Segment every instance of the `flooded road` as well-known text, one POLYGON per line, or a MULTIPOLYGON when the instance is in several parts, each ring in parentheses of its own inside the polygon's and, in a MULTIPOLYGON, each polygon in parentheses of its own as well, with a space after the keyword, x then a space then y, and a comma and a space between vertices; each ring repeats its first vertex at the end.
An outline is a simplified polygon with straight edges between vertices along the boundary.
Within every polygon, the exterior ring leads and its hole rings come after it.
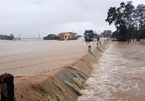
POLYGON ((90 42, 85 42, 83 37, 77 40, 63 41, 61 41, 52 40, 46 41, 27 40, 17 41, 6 41, 0 40, 0 74, 5 73, 5 72, 10 73, 16 76, 19 75, 23 76, 36 74, 39 73, 48 72, 62 67, 71 63, 75 61, 86 54, 88 50, 88 45, 91 45, 92 47, 92 51, 96 46, 96 41, 90 42))
POLYGON ((114 42, 109 47, 98 62, 98 65, 97 63, 96 67, 92 73, 90 79, 89 77, 86 83, 87 86, 86 86, 85 90, 80 91, 83 95, 77 99, 79 100, 77 101, 145 101, 145 75, 145 42, 132 42, 129 44, 125 43, 127 42, 122 43, 114 42))

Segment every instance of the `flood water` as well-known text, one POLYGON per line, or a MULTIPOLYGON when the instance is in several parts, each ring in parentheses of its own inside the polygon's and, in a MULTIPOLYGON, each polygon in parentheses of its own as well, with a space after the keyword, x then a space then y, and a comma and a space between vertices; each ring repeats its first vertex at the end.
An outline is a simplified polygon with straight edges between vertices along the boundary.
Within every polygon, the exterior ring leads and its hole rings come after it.
POLYGON ((106 51, 98 62, 98 64, 92 73, 90 79, 89 77, 86 83, 87 86, 86 86, 85 90, 80 91, 83 95, 77 99, 79 100, 77 101, 145 101, 145 75, 145 42, 132 42, 129 44, 125 43, 127 42, 121 43, 115 42, 110 45, 110 46, 106 51))
POLYGON ((16 76, 26 76, 40 73, 47 72, 51 72, 51 71, 56 69, 61 68, 66 65, 68 65, 73 62, 80 58, 86 54, 88 50, 88 45, 91 45, 92 47, 92 51, 96 46, 96 41, 90 42, 85 42, 83 37, 77 40, 63 41, 49 40, 45 41, 39 40, 30 40, 14 41, 10 41, 0 40, 0 74, 5 73, 10 73, 16 76))

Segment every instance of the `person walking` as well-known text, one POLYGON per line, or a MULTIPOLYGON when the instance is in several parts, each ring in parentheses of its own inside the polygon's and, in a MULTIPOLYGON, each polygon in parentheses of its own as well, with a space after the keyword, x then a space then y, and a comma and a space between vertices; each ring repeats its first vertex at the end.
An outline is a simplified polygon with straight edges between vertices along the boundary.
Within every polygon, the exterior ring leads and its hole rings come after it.
POLYGON ((100 37, 98 35, 97 38, 97 44, 100 40, 100 37))

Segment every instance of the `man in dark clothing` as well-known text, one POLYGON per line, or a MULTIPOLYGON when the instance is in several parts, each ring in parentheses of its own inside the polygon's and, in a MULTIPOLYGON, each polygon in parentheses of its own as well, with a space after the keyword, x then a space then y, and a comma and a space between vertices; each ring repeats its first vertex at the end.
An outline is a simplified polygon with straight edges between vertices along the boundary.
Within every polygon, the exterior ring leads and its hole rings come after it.
POLYGON ((98 35, 97 37, 97 42, 101 41, 100 40, 100 37, 98 35))

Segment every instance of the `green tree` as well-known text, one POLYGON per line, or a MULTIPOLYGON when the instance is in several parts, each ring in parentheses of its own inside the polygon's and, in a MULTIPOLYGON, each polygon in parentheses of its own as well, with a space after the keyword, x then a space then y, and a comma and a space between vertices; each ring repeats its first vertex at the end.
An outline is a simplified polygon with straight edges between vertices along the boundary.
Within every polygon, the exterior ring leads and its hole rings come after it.
POLYGON ((137 40, 140 40, 142 37, 144 40, 145 36, 144 33, 145 35, 144 31, 145 33, 145 5, 143 4, 139 4, 136 8, 135 10, 134 17, 136 21, 136 26, 138 31, 137 36, 137 40))
POLYGON ((14 39, 14 35, 12 34, 10 34, 10 40, 13 40, 14 39))
POLYGON ((110 26, 113 22, 116 27, 118 32, 119 32, 118 35, 118 40, 126 41, 128 37, 129 40, 130 35, 129 37, 130 33, 129 35, 130 30, 130 26, 134 23, 131 22, 133 22, 133 18, 134 8, 135 8, 132 3, 131 1, 126 2, 128 3, 122 2, 121 2, 119 7, 115 8, 117 7, 110 7, 110 9, 109 9, 107 14, 108 14, 106 19, 105 21, 109 23, 110 26))
POLYGON ((113 32, 111 37, 114 38, 116 38, 117 40, 118 36, 118 32, 116 31, 113 32))

